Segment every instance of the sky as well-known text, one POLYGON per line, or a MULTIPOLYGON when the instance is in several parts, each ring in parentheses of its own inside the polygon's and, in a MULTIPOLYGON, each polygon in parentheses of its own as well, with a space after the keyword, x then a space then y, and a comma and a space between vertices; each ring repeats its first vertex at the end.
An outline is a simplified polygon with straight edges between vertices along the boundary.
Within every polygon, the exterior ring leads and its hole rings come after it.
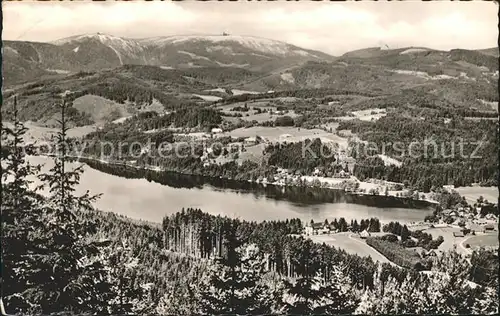
POLYGON ((139 38, 174 35, 213 35, 227 32, 233 35, 245 35, 263 37, 282 41, 305 48, 318 50, 334 55, 339 55, 351 50, 386 45, 390 48, 415 46, 446 50, 454 48, 477 49, 498 46, 498 5, 492 2, 479 1, 465 2, 458 1, 404 2, 315 2, 311 1, 291 2, 219 2, 215 1, 203 2, 192 1, 172 2, 115 1, 97 2, 84 1, 72 2, 8 2, 2 1, 4 19, 3 40, 23 40, 47 42, 75 35, 100 32, 122 37, 139 38))

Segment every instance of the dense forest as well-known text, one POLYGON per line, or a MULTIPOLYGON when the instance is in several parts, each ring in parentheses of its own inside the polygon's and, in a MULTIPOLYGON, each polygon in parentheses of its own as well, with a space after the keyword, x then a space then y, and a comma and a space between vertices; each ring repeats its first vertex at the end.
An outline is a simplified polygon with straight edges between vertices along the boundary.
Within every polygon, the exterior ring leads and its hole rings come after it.
POLYGON ((376 178, 399 182, 407 181, 418 190, 429 192, 432 187, 439 187, 443 185, 452 184, 458 187, 478 183, 486 185, 496 185, 498 176, 498 158, 497 143, 498 135, 497 122, 484 120, 479 123, 455 117, 447 124, 440 118, 413 119, 394 113, 373 122, 365 122, 357 120, 340 122, 339 129, 349 129, 371 145, 366 145, 358 143, 352 145, 352 156, 357 159, 354 173, 361 179, 368 178, 376 178), (401 167, 393 166, 386 166, 376 154, 384 154, 404 162, 401 167))
POLYGON ((218 102, 225 104, 230 104, 240 102, 245 102, 255 100, 271 98, 288 97, 293 97, 306 99, 311 98, 320 98, 333 95, 357 95, 369 97, 375 97, 379 95, 360 91, 352 90, 347 90, 324 88, 318 88, 316 89, 302 89, 290 90, 278 91, 256 94, 245 94, 230 96, 218 102))

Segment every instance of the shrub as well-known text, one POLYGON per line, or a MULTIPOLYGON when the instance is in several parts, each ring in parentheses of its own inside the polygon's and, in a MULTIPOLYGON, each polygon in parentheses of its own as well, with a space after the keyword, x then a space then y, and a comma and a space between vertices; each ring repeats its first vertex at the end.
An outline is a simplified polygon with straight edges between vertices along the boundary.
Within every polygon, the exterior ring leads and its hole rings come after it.
POLYGON ((387 234, 383 236, 382 235, 381 239, 386 241, 393 242, 398 242, 398 239, 396 235, 392 234, 387 234))
POLYGON ((416 242, 415 241, 411 239, 407 239, 407 240, 403 242, 403 245, 408 248, 412 248, 417 246, 416 242))
POLYGON ((276 126, 294 126, 294 119, 289 116, 282 116, 284 117, 280 117, 276 118, 275 123, 276 126))

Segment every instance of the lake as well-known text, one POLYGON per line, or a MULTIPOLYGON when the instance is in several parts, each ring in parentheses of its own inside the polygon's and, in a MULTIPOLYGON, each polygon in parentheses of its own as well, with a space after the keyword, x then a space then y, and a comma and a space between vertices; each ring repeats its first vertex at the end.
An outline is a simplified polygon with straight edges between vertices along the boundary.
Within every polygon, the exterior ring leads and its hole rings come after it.
MULTIPOLYGON (((271 186, 265 187, 250 183, 244 183, 237 186, 233 184, 223 187, 218 183, 225 180, 218 179, 210 184, 199 183, 199 177, 191 177, 189 182, 185 180, 187 176, 169 177, 166 185, 143 179, 126 178, 102 172, 85 165, 80 184, 77 189, 77 193, 84 193, 87 189, 93 194, 103 193, 103 196, 94 204, 99 210, 110 211, 133 218, 156 222, 160 222, 165 215, 172 214, 184 208, 199 208, 206 212, 216 215, 220 214, 251 221, 275 220, 290 218, 299 218, 307 222, 311 220, 318 221, 343 217, 347 220, 377 217, 383 222, 393 221, 408 222, 423 220, 425 216, 433 213, 431 208, 422 209, 397 207, 383 207, 371 206, 376 202, 375 198, 386 202, 387 197, 353 196, 327 189, 323 193, 317 194, 319 189, 307 188, 288 189, 271 186)), ((46 164, 41 170, 48 170, 52 164, 50 157, 29 157, 31 163, 46 164)), ((81 163, 71 163, 72 167, 81 163)))

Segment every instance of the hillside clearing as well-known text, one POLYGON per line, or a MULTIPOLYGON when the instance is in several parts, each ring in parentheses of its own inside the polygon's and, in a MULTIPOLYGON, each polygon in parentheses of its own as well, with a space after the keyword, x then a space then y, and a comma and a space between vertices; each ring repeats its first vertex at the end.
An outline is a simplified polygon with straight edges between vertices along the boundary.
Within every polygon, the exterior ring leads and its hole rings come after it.
POLYGON ((308 238, 317 243, 324 243, 331 246, 344 250, 348 253, 358 255, 362 257, 371 257, 374 261, 378 261, 381 263, 391 263, 387 258, 368 245, 362 240, 358 238, 350 235, 352 233, 336 233, 338 234, 318 235, 308 236, 308 238))
POLYGON ((252 127, 248 128, 239 128, 227 133, 231 136, 236 137, 253 137, 258 136, 263 138, 267 141, 272 142, 286 141, 287 142, 298 142, 303 141, 306 139, 312 139, 319 138, 324 142, 333 143, 337 143, 341 146, 347 146, 347 139, 319 129, 307 129, 292 127, 252 127))
MULTIPOLYGON (((24 141, 28 142, 41 141, 46 141, 50 140, 53 135, 54 137, 59 130, 60 129, 40 126, 30 121, 23 123, 28 130, 24 136, 24 141)), ((90 133, 95 131, 97 127, 96 125, 88 125, 86 126, 82 126, 71 128, 67 131, 67 136, 73 138, 82 137, 90 133)), ((8 122, 3 122, 3 125, 11 128, 13 127, 12 123, 8 122)))
POLYGON ((495 203, 498 201, 499 193, 497 187, 487 187, 471 186, 466 187, 461 187, 453 189, 461 195, 465 197, 468 203, 472 204, 476 203, 478 198, 481 196, 486 200, 495 203))
POLYGON ((222 99, 221 97, 209 95, 205 95, 193 94, 193 96, 203 99, 205 101, 213 102, 214 101, 218 101, 222 99))
POLYGON ((100 123, 108 121, 112 121, 122 117, 129 116, 131 113, 127 110, 127 106, 105 98, 99 96, 91 95, 85 95, 78 98, 73 101, 73 107, 79 111, 90 115, 93 121, 97 123, 100 123))

